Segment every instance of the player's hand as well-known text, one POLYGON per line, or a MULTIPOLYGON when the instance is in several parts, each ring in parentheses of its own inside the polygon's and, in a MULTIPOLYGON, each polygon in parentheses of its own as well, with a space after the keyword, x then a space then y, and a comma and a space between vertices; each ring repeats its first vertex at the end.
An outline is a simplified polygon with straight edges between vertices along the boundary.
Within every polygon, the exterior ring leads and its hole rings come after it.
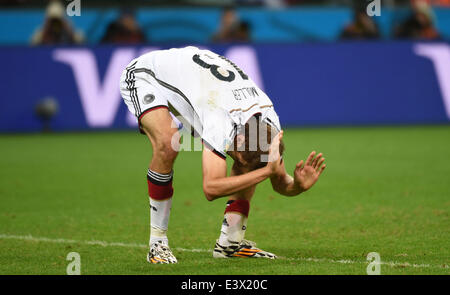
POLYGON ((304 165, 303 166, 304 161, 302 160, 297 164, 294 173, 294 180, 295 184, 299 186, 303 192, 312 187, 317 181, 324 170, 326 166, 324 163, 325 159, 322 153, 319 153, 316 157, 316 151, 312 151, 308 157, 304 165))
POLYGON ((267 167, 270 169, 271 175, 278 173, 278 172, 281 168, 281 158, 279 150, 280 142, 283 136, 283 131, 280 131, 273 139, 271 144, 269 148, 268 161, 267 167))

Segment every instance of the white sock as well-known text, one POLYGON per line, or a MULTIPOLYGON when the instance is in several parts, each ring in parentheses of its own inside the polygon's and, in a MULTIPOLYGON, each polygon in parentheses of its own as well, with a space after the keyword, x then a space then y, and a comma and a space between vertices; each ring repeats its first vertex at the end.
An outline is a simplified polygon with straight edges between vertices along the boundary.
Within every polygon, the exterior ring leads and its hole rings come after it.
POLYGON ((167 234, 169 220, 171 207, 172 203, 172 198, 160 201, 154 200, 150 198, 150 214, 151 224, 150 235, 150 239, 149 243, 150 245, 160 240, 163 244, 168 245, 168 241, 167 234))
POLYGON ((225 214, 221 229, 221 233, 219 239, 219 244, 223 246, 229 246, 231 242, 236 242, 240 243, 244 238, 247 225, 248 218, 240 214, 231 212, 225 214))

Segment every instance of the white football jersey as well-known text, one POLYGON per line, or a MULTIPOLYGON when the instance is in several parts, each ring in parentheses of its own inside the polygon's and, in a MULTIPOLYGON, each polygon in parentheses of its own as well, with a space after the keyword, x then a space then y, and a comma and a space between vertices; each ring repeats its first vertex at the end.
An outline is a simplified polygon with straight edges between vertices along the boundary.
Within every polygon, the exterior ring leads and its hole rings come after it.
POLYGON ((135 59, 135 73, 143 72, 151 76, 160 87, 161 91, 166 98, 170 109, 181 115, 185 124, 188 123, 203 140, 203 142, 213 148, 215 152, 224 157, 233 140, 238 126, 243 125, 255 114, 260 113, 264 121, 281 131, 279 119, 269 98, 238 66, 226 58, 208 50, 202 50, 192 46, 183 48, 153 51, 135 59))

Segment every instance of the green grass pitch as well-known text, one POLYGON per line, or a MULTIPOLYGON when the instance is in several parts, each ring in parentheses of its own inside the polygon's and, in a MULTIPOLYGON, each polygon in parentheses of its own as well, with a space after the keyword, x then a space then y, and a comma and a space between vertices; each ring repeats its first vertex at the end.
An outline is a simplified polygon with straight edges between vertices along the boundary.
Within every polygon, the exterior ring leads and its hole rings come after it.
POLYGON ((449 126, 412 127, 310 128, 285 130, 286 164, 289 171, 312 150, 323 152, 328 166, 316 186, 303 195, 291 198, 278 195, 272 191, 269 180, 259 185, 252 203, 246 238, 257 242, 259 247, 281 256, 278 260, 229 259, 225 260, 212 259, 211 252, 221 226, 226 198, 208 202, 201 191, 201 152, 181 152, 176 162, 174 178, 175 191, 169 231, 170 243, 180 263, 173 265, 150 265, 145 261, 149 227, 149 208, 146 190, 146 171, 151 152, 147 139, 136 132, 73 133, 42 135, 0 135, 0 274, 66 274, 66 255, 73 251, 81 254, 81 274, 366 274, 368 252, 379 252, 382 261, 381 274, 450 274, 450 130, 449 126))

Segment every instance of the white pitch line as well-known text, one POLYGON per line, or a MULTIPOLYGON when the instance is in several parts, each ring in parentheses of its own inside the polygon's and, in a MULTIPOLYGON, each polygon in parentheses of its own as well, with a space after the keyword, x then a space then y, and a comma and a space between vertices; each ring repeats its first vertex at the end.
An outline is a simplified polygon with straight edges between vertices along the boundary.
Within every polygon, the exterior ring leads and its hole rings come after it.
MULTIPOLYGON (((64 244, 74 244, 79 243, 77 244, 93 245, 105 247, 117 247, 140 248, 146 248, 149 246, 145 244, 114 242, 99 241, 97 240, 85 241, 59 238, 55 239, 43 237, 34 237, 31 235, 14 235, 0 234, 0 239, 12 239, 39 242, 57 243, 64 244)), ((212 252, 212 250, 202 249, 193 249, 177 248, 173 248, 174 250, 184 252, 212 252)))
MULTIPOLYGON (((0 239, 11 239, 38 242, 56 243, 63 244, 77 244, 92 245, 106 247, 117 247, 140 248, 147 248, 149 245, 143 244, 116 242, 110 242, 95 240, 87 241, 77 240, 58 238, 34 237, 31 235, 16 235, 0 234, 0 239)), ((290 261, 328 262, 329 263, 352 264, 367 264, 367 261, 360 261, 345 259, 337 260, 324 258, 300 257, 294 258, 278 257, 290 261)), ((413 264, 406 262, 382 262, 380 264, 392 267, 402 267, 425 268, 449 268, 449 265, 443 264, 442 266, 426 264, 413 264)), ((212 253, 212 250, 204 249, 173 248, 175 251, 201 253, 212 253)))
MULTIPOLYGON (((298 258, 285 258, 286 260, 301 261, 324 262, 332 263, 349 264, 366 264, 369 262, 365 261, 360 261, 345 259, 338 260, 322 258, 321 258, 296 257, 298 258)), ((389 262, 381 261, 380 264, 382 265, 386 265, 392 267, 402 267, 425 268, 449 268, 449 266, 445 264, 442 266, 426 264, 413 264, 406 262, 389 262)))

